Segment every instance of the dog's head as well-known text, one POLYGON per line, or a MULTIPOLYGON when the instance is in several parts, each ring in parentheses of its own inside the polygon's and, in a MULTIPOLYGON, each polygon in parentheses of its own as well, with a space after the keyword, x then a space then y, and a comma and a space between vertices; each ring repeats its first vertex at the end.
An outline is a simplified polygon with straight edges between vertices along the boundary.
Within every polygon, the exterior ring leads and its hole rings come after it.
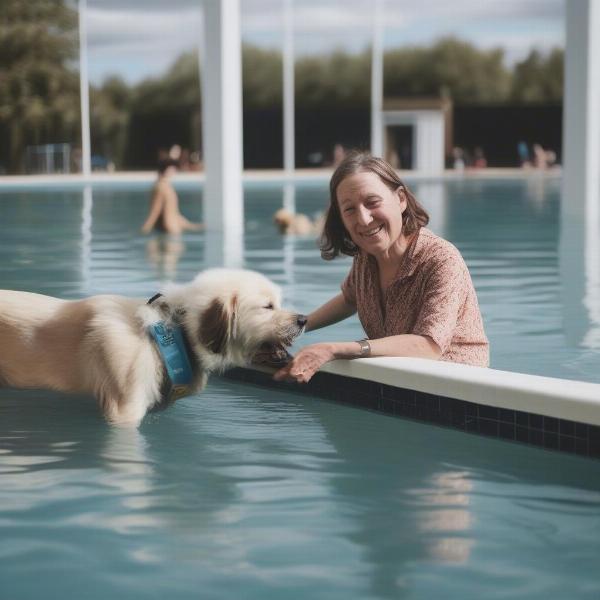
POLYGON ((293 222, 293 214, 284 208, 280 208, 274 213, 273 218, 274 223, 278 229, 279 233, 283 234, 287 233, 291 226, 293 222))
POLYGON ((279 287, 258 272, 232 269, 213 269, 203 272, 187 287, 179 292, 179 303, 185 311, 185 324, 188 337, 209 369, 249 363, 260 348, 264 352, 265 346, 273 346, 275 356, 277 349, 290 345, 303 330, 306 323, 304 316, 281 308, 281 293, 279 287))

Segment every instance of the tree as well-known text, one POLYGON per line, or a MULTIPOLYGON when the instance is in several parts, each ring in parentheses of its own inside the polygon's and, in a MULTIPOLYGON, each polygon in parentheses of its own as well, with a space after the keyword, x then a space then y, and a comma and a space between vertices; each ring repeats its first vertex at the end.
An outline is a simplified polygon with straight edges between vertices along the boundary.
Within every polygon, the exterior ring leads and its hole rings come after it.
POLYGON ((105 80, 100 88, 90 87, 90 127, 92 138, 93 153, 99 153, 115 164, 118 170, 124 166, 124 155, 127 141, 128 129, 131 107, 131 88, 119 77, 112 76, 105 80))
POLYGON ((0 24, 0 123, 8 134, 9 141, 8 156, 4 157, 11 172, 19 172, 23 170, 24 149, 27 145, 75 138, 79 130, 79 89, 77 73, 73 67, 73 60, 76 56, 77 26, 77 13, 62 0, 37 0, 33 2, 24 2, 20 0, 3 0, 0 24))
POLYGON ((188 52, 179 56, 166 73, 159 78, 146 79, 132 89, 126 157, 127 165, 139 168, 156 163, 159 149, 167 149, 175 143, 187 148, 196 149, 200 148, 201 122, 201 96, 200 79, 197 52, 188 52))
POLYGON ((201 92, 199 78, 198 58, 196 52, 187 52, 180 55, 166 73, 157 78, 150 78, 143 81, 134 88, 132 102, 136 111, 147 114, 157 110, 161 111, 165 109, 198 110, 201 102, 201 92))
POLYGON ((348 108, 368 107, 370 102, 370 52, 366 51, 356 55, 348 54, 340 49, 328 55, 304 57, 299 59, 296 64, 296 103, 299 108, 329 108, 341 105, 348 108))
POLYGON ((264 49, 248 44, 244 44, 242 50, 243 96, 245 108, 257 109, 278 107, 282 105, 283 68, 281 51, 264 49))
POLYGON ((419 47, 401 48, 386 52, 384 63, 385 97, 450 96, 455 103, 492 102, 503 102, 508 98, 511 74, 503 64, 503 49, 481 50, 471 44, 451 37, 438 40, 432 47, 419 47))
POLYGON ((529 103, 537 103, 562 102, 563 95, 564 67, 564 53, 561 49, 555 48, 545 57, 537 50, 532 50, 526 58, 515 65, 511 93, 511 99, 516 102, 529 103))

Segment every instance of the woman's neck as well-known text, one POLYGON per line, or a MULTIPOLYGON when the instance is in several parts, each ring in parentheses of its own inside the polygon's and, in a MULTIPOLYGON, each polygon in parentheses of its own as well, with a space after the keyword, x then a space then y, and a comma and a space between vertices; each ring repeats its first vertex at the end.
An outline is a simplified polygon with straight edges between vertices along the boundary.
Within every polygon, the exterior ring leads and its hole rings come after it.
POLYGON ((401 234, 395 243, 384 252, 375 256, 379 269, 382 270, 397 269, 399 264, 403 259, 412 239, 412 236, 406 236, 401 234))

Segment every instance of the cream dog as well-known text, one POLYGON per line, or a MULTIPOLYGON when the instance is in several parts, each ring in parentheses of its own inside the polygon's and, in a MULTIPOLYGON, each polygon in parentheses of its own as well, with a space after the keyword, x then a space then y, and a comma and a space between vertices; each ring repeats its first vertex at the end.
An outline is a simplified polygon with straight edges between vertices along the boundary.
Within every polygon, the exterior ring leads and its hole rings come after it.
POLYGON ((322 233, 324 222, 324 216, 320 215, 313 221, 307 215, 300 213, 293 213, 284 208, 276 210, 273 216, 273 221, 280 234, 287 235, 291 235, 304 236, 322 233))
POLYGON ((288 345, 304 330, 305 316, 280 309, 280 289, 265 277, 253 271, 226 269, 212 269, 201 273, 189 284, 173 285, 149 301, 109 295, 69 301, 32 293, 0 290, 0 385, 22 388, 44 388, 67 392, 91 393, 96 396, 108 421, 118 425, 138 426, 147 411, 204 388, 210 372, 248 363, 257 355, 263 357, 288 345))

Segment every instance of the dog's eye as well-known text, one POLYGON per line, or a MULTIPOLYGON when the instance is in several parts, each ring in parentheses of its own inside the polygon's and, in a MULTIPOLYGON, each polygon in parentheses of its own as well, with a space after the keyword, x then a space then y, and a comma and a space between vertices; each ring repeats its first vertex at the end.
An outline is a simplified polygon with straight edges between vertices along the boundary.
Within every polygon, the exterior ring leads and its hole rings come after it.
POLYGON ((272 302, 271 302, 267 304, 264 308, 269 310, 273 310, 274 308, 274 306, 272 302))

